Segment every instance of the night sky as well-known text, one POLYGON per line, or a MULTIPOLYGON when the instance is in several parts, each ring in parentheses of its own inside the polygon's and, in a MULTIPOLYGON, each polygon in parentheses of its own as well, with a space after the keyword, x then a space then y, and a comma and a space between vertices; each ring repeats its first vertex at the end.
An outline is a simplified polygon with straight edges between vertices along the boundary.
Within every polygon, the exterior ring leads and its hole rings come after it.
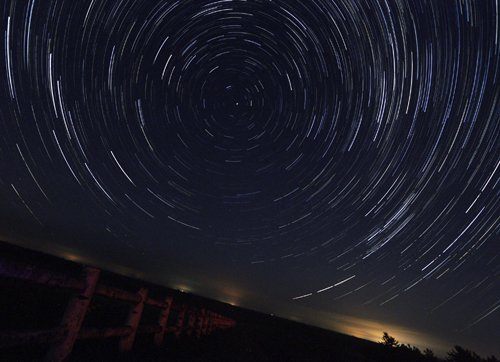
POLYGON ((500 250, 499 232, 500 96, 500 1, 467 1, 199 0, 172 1, 130 0, 4 0, 0 3, 2 36, 0 66, 0 239, 164 284, 171 287, 377 341, 385 330, 401 341, 442 352, 458 343, 481 354, 500 354, 500 250))

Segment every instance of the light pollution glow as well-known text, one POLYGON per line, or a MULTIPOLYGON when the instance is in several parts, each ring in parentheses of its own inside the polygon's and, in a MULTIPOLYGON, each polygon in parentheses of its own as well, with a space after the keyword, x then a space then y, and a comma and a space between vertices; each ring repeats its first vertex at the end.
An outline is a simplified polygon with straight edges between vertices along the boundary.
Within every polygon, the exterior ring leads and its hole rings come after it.
POLYGON ((375 342, 381 342, 384 331, 397 339, 402 344, 407 344, 417 347, 422 350, 429 348, 433 350, 437 355, 445 355, 450 348, 451 343, 437 339, 426 333, 400 325, 383 322, 372 319, 367 319, 341 314, 332 313, 321 311, 304 311, 303 317, 295 317, 289 318, 297 321, 311 323, 326 329, 336 331, 340 333, 375 342))

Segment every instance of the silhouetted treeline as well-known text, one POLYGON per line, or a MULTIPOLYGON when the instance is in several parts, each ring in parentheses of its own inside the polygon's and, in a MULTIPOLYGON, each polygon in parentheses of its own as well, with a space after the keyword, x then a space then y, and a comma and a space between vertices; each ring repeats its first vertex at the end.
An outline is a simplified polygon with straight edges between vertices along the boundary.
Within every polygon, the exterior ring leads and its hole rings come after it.
POLYGON ((406 344, 401 344, 393 337, 384 331, 381 344, 385 346, 387 351, 391 356, 391 360, 396 360, 412 362, 490 362, 500 362, 494 355, 486 358, 482 358, 474 352, 457 345, 452 350, 448 352, 445 359, 441 359, 436 356, 431 349, 426 349, 422 352, 419 348, 406 344))

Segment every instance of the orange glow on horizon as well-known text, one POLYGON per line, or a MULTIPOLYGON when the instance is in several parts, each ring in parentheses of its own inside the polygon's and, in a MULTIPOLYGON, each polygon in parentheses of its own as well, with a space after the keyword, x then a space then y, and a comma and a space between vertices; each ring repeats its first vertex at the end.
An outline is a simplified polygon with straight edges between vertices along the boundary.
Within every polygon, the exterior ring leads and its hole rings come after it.
POLYGON ((334 323, 333 329, 339 332, 375 342, 382 342, 383 331, 394 337, 401 344, 408 344, 417 347, 422 350, 429 347, 438 353, 446 351, 448 347, 446 343, 437 340, 428 334, 406 327, 394 324, 386 323, 378 321, 343 315, 336 315, 329 319, 334 323))
POLYGON ((295 305, 295 310, 286 317, 286 318, 303 323, 315 325, 330 330, 374 342, 382 342, 383 332, 386 332, 397 340, 401 344, 407 344, 417 347, 421 350, 428 348, 432 349, 437 355, 445 355, 448 350, 452 347, 452 343, 439 339, 428 333, 405 326, 372 319, 356 317, 349 315, 344 315, 323 311, 318 311, 307 308, 301 308, 297 310, 295 305))

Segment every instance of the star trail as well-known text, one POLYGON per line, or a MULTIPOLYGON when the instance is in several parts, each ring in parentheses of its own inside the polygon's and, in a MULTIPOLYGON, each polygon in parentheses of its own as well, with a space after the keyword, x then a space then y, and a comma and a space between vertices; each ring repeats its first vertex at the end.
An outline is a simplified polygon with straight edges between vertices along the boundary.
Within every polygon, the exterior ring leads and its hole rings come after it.
POLYGON ((500 1, 462 1, 200 0, 195 1, 97 0, 4 0, 1 4, 2 53, 0 99, 0 232, 3 239, 50 253, 85 260, 112 268, 125 268, 145 278, 218 299, 349 333, 348 320, 363 320, 413 329, 428 339, 398 337, 403 341, 444 349, 455 343, 498 355, 500 312, 499 176, 500 154, 500 1))

